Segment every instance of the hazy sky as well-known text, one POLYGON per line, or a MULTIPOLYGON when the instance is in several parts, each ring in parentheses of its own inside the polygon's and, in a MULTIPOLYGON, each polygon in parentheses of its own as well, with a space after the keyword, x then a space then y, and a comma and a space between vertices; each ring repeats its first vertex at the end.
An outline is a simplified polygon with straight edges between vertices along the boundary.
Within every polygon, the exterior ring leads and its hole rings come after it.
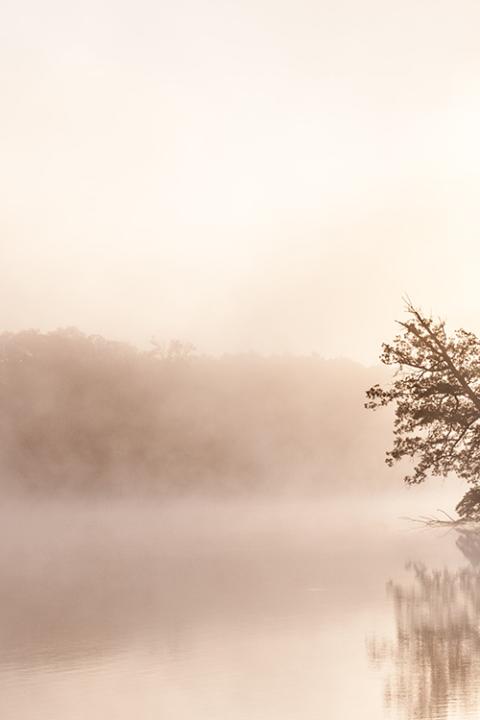
POLYGON ((135 0, 2 0, 0 11, 0 327, 6 329, 76 325, 86 331, 145 344, 153 334, 160 339, 179 337, 193 341, 201 351, 317 352, 326 356, 344 355, 367 362, 376 361, 380 342, 394 333, 393 319, 402 315, 401 296, 408 292, 415 302, 457 324, 480 332, 480 293, 477 289, 480 260, 480 3, 469 0, 362 0, 135 0))

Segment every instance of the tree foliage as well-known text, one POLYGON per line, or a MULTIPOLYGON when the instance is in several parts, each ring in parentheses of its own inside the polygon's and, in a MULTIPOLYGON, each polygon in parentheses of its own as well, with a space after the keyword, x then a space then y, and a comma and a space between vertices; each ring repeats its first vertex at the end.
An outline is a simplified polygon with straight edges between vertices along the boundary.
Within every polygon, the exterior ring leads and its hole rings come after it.
POLYGON ((407 306, 408 320, 399 323, 402 329, 391 344, 383 344, 381 359, 384 364, 395 367, 397 371, 389 387, 373 386, 367 392, 367 408, 374 409, 392 404, 395 408, 393 448, 387 452, 386 461, 389 466, 404 458, 413 458, 413 471, 403 479, 409 484, 420 483, 429 475, 444 476, 453 473, 476 486, 480 479, 480 340, 472 333, 461 329, 448 336, 444 322, 428 317, 408 302, 407 306))
POLYGON ((466 519, 480 521, 480 487, 473 487, 465 494, 461 501, 457 504, 456 509, 457 512, 462 519, 466 519))

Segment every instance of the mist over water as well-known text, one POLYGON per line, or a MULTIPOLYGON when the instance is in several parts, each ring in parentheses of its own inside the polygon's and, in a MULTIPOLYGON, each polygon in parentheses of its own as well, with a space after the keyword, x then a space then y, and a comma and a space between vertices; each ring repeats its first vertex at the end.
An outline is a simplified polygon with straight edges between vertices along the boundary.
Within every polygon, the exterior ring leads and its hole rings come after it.
POLYGON ((144 351, 70 329, 48 333, 5 333, 0 336, 0 456, 2 503, 0 510, 0 716, 8 720, 156 717, 203 720, 268 720, 361 717, 370 719, 426 717, 441 720, 449 708, 476 708, 476 605, 466 608, 477 584, 475 538, 424 532, 409 517, 453 508, 466 488, 454 479, 413 488, 401 484, 402 469, 386 469, 382 458, 390 439, 391 416, 364 412, 365 389, 383 373, 348 361, 325 361, 317 357, 199 356, 181 342, 144 351))
POLYGON ((16 720, 102 717, 261 718, 417 717, 421 702, 423 717, 444 718, 449 707, 476 708, 475 652, 465 667, 465 641, 475 646, 476 605, 469 607, 469 626, 464 620, 470 588, 477 580, 477 564, 455 533, 422 532, 397 514, 451 500, 456 488, 445 487, 441 492, 426 489, 412 501, 411 495, 400 492, 373 499, 369 496, 347 503, 343 496, 322 501, 256 499, 244 500, 145 502, 128 500, 15 503, 2 507, 0 658, 1 717, 16 720), (418 661, 426 678, 406 686, 402 673, 415 674, 418 661), (440 623, 440 646, 434 658, 424 649, 427 635, 435 645, 440 623), (444 680, 438 680, 438 652, 449 655, 444 680), (419 602, 412 601, 415 583, 423 583, 419 602), (461 642, 464 655, 451 655, 461 642), (442 703, 436 696, 442 682, 442 703), (441 575, 429 583, 430 572, 441 575))

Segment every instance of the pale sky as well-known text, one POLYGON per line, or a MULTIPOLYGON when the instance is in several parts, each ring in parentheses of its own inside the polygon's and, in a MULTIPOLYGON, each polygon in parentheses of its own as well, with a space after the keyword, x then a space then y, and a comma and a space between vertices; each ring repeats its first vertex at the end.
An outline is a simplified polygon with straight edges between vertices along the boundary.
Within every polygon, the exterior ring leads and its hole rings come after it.
POLYGON ((318 353, 326 357, 347 356, 368 363, 376 362, 381 341, 392 338, 406 292, 420 306, 480 333, 480 294, 477 281, 480 257, 480 3, 466 0, 363 0, 174 0, 94 0, 3 0, 0 9, 0 329, 51 329, 67 325, 144 345, 151 336, 191 340, 201 352, 318 353))

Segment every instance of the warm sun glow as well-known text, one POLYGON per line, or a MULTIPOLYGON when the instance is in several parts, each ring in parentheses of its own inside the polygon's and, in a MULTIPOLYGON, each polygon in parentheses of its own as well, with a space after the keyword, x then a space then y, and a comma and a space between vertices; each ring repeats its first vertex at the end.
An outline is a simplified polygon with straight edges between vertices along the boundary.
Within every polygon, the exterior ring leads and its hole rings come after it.
POLYGON ((3 11, 2 104, 1 273, 6 299, 2 306, 2 325, 12 329, 30 325, 46 329, 67 324, 144 344, 151 335, 186 337, 206 351, 318 352, 326 356, 345 355, 372 363, 405 291, 460 324, 480 325, 480 309, 473 274, 480 258, 477 202, 480 160, 476 90, 480 53, 475 31, 480 12, 474 4, 454 13, 436 4, 407 2, 394 10, 371 0, 366 5, 301 2, 278 7, 269 0, 236 4, 183 2, 179 4, 119 3, 112 18, 110 4, 87 1, 79 9, 50 0, 41 7, 27 0, 21 6, 7 1, 3 11))

